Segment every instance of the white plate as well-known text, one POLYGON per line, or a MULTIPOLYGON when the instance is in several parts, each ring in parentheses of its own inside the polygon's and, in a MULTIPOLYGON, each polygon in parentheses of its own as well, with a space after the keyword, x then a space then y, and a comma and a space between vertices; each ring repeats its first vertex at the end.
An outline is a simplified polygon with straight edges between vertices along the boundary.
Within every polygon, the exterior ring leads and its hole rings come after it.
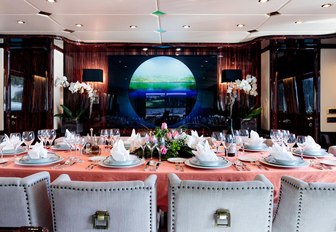
MULTIPOLYGON (((303 154, 303 157, 308 158, 321 158, 332 157, 334 156, 330 153, 326 152, 322 155, 315 155, 303 154)), ((301 156, 301 154, 296 152, 293 152, 293 155, 297 156, 301 156)))
POLYGON ((167 161, 173 163, 179 163, 184 162, 188 159, 178 157, 174 157, 172 158, 168 158, 167 161))
POLYGON ((309 162, 305 161, 304 164, 300 165, 297 165, 287 166, 271 163, 270 163, 263 159, 260 159, 259 162, 260 162, 267 165, 275 167, 286 168, 298 168, 307 167, 309 166, 309 162))
POLYGON ((56 145, 50 147, 52 148, 50 149, 55 150, 62 151, 66 151, 70 150, 70 148, 65 146, 56 146, 58 145, 54 146, 56 145))
POLYGON ((54 164, 62 161, 63 159, 63 157, 59 157, 59 158, 50 162, 42 163, 24 163, 20 162, 20 159, 17 159, 13 162, 17 165, 22 166, 46 166, 54 164))
POLYGON ((10 151, 6 150, 8 151, 3 151, 3 156, 10 156, 23 154, 27 152, 27 150, 25 148, 22 147, 18 148, 16 152, 13 151, 15 150, 10 151))
POLYGON ((268 148, 266 145, 265 147, 255 148, 256 149, 248 148, 244 148, 245 151, 256 152, 261 152, 269 150, 268 149, 268 148))
POLYGON ((4 163, 8 162, 8 159, 6 159, 2 158, 1 160, 0 158, 0 164, 4 164, 4 163))
POLYGON ((190 163, 190 159, 189 159, 185 161, 185 164, 190 167, 201 169, 223 169, 231 166, 232 164, 229 160, 225 165, 221 166, 206 166, 208 167, 193 165, 194 164, 190 163))
POLYGON ((241 161, 248 162, 252 162, 260 160, 259 159, 259 158, 251 156, 246 155, 244 156, 240 156, 237 158, 241 161))
POLYGON ((102 160, 100 163, 99 161, 98 165, 103 167, 110 168, 120 169, 129 168, 136 167, 144 164, 145 162, 144 160, 140 160, 140 162, 133 165, 126 165, 122 166, 118 165, 114 166, 115 165, 105 165, 102 160))
POLYGON ((334 166, 336 166, 336 160, 321 160, 320 163, 327 165, 334 166))
POLYGON ((107 157, 103 156, 91 156, 93 157, 89 157, 88 160, 94 162, 98 162, 103 160, 107 157))
POLYGON ((109 156, 102 160, 102 163, 104 163, 104 165, 115 166, 131 166, 139 163, 140 161, 139 157, 135 155, 130 155, 129 154, 130 160, 122 161, 118 161, 114 160, 112 156, 109 156))

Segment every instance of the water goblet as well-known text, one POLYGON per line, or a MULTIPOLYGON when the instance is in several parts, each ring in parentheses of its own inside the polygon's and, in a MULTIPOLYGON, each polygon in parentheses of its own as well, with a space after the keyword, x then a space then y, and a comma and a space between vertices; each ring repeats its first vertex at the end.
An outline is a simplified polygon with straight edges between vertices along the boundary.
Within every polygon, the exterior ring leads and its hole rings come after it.
POLYGON ((241 147, 242 149, 242 153, 245 154, 245 143, 249 137, 249 131, 245 129, 240 129, 239 132, 239 134, 242 140, 241 147))
POLYGON ((300 136, 297 136, 296 142, 300 150, 301 159, 303 159, 303 149, 305 145, 306 140, 306 136, 298 135, 300 136))
POLYGON ((165 139, 166 138, 162 137, 158 139, 158 146, 156 147, 159 155, 159 162, 161 162, 161 158, 163 149, 167 148, 165 146, 165 139))
POLYGON ((108 149, 108 138, 107 140, 109 133, 108 129, 101 129, 100 134, 100 138, 101 138, 104 145, 105 150, 107 147, 108 149))
POLYGON ((145 160, 145 148, 148 141, 149 137, 147 133, 140 133, 141 138, 140 139, 140 147, 142 151, 142 159, 145 160))
POLYGON ((216 152, 219 152, 219 148, 222 142, 223 138, 223 133, 218 131, 215 131, 214 133, 213 131, 211 135, 212 141, 216 150, 216 152))
POLYGON ((271 129, 270 133, 270 137, 273 143, 273 144, 278 143, 279 143, 280 138, 281 134, 280 130, 276 129, 271 129))
POLYGON ((285 144, 283 145, 287 146, 287 141, 290 133, 289 130, 281 130, 282 139, 283 143, 281 144, 285 144))
POLYGON ((28 148, 28 152, 30 148, 30 147, 33 142, 35 138, 35 136, 34 131, 23 131, 22 134, 22 139, 25 144, 28 148))
POLYGON ((150 135, 152 136, 149 136, 147 143, 147 147, 149 148, 150 152, 150 158, 152 161, 153 157, 153 153, 154 149, 157 145, 157 139, 155 135, 150 135))
POLYGON ((8 137, 5 135, 0 135, 0 145, 1 159, 2 163, 4 161, 3 156, 3 148, 7 145, 8 137))
POLYGON ((50 129, 49 138, 48 140, 50 145, 51 147, 53 143, 56 138, 56 130, 54 129, 50 129))
POLYGON ((288 149, 291 153, 294 145, 295 145, 296 141, 296 135, 294 133, 290 133, 288 136, 287 142, 286 142, 288 146, 288 149))
POLYGON ((113 138, 114 143, 118 141, 120 138, 120 130, 118 128, 114 128, 113 130, 112 128, 113 138))
POLYGON ((232 134, 226 134, 225 137, 225 142, 226 152, 226 156, 230 155, 229 154, 229 152, 228 152, 230 148, 233 144, 234 140, 234 138, 232 134))

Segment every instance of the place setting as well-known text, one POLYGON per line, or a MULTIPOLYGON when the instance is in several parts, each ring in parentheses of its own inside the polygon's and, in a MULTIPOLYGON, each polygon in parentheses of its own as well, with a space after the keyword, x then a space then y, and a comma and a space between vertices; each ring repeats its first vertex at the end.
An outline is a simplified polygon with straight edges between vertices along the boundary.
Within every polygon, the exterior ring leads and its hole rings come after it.
POLYGON ((252 130, 251 130, 249 139, 248 137, 247 137, 243 139, 243 147, 244 151, 255 152, 261 152, 266 151, 268 150, 268 146, 265 144, 265 140, 262 136, 261 138, 258 133, 252 130))
POLYGON ((298 146, 298 148, 293 149, 293 153, 294 155, 306 158, 320 158, 333 157, 333 155, 329 153, 324 149, 322 149, 320 145, 316 143, 314 139, 310 136, 297 136, 297 140, 296 142, 298 146))
POLYGON ((55 164, 62 161, 64 159, 63 158, 54 153, 50 152, 48 152, 43 146, 43 142, 39 143, 37 142, 32 149, 28 151, 27 155, 24 156, 20 158, 16 158, 14 161, 15 164, 21 166, 46 166, 50 165, 55 164))
POLYGON ((215 153, 211 148, 207 140, 203 143, 198 143, 196 146, 196 150, 192 150, 192 152, 195 156, 189 159, 185 160, 185 165, 189 166, 190 167, 201 169, 221 169, 226 168, 231 166, 232 164, 231 162, 225 159, 225 157, 221 157, 216 155, 215 153))
POLYGON ((129 150, 126 150, 123 140, 118 140, 114 143, 113 147, 110 152, 110 155, 103 160, 98 163, 99 166, 107 168, 130 168, 139 166, 145 163, 145 161, 137 156, 129 153, 129 150))

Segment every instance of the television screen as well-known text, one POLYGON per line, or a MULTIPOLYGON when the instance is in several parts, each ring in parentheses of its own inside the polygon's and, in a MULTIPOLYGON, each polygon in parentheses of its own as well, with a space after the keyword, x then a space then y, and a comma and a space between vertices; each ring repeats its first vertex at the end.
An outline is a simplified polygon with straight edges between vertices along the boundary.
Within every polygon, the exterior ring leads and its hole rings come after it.
POLYGON ((217 56, 141 56, 137 55, 131 56, 117 56, 111 55, 108 62, 109 66, 108 72, 109 84, 109 94, 111 97, 111 102, 108 114, 108 122, 113 126, 119 122, 123 126, 152 128, 161 125, 162 122, 167 122, 170 127, 178 127, 188 124, 208 124, 203 118, 208 117, 217 113, 217 56))

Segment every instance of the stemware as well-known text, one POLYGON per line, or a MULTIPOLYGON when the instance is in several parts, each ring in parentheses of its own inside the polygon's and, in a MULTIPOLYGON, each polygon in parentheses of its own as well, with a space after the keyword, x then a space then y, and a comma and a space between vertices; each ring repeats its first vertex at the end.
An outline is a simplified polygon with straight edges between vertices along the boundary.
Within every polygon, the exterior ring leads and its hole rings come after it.
POLYGON ((158 146, 156 147, 158 151, 159 157, 159 162, 161 162, 161 158, 163 149, 165 149, 165 141, 164 137, 162 137, 158 139, 158 146))
POLYGON ((296 141, 297 144, 300 150, 301 159, 303 159, 303 149, 305 145, 306 140, 306 136, 298 135, 296 141))
POLYGON ((281 130, 281 136, 283 143, 280 145, 284 145, 283 144, 287 146, 287 141, 290 133, 289 130, 281 130))
POLYGON ((288 149, 291 153, 294 145, 295 145, 296 141, 296 135, 294 133, 290 133, 288 136, 287 143, 286 141, 288 148, 288 149))
POLYGON ((56 138, 56 130, 54 129, 50 129, 50 131, 48 141, 50 146, 52 146, 53 143, 56 138))
POLYGON ((239 132, 239 134, 242 140, 241 146, 242 150, 242 153, 245 154, 245 144, 244 144, 248 138, 249 136, 249 131, 246 129, 240 129, 239 132))
POLYGON ((234 136, 231 134, 226 134, 225 137, 226 150, 227 150, 226 152, 226 156, 229 156, 229 151, 231 146, 233 145, 234 141, 234 136))
POLYGON ((108 143, 109 134, 109 130, 107 129, 101 129, 100 133, 100 137, 102 140, 104 147, 104 148, 108 148, 109 142, 108 143))
POLYGON ((215 132, 212 132, 211 136, 213 144, 214 144, 214 148, 216 149, 216 152, 219 152, 219 148, 222 142, 223 138, 223 136, 224 136, 222 132, 217 131, 213 131, 215 132))
POLYGON ((118 141, 120 138, 120 130, 118 128, 114 128, 113 130, 112 128, 113 137, 113 141, 114 143, 118 141))
POLYGON ((1 158, 1 162, 4 161, 3 156, 3 148, 6 146, 7 142, 7 138, 9 138, 5 135, 0 135, 0 148, 1 158))
POLYGON ((31 145, 33 142, 35 138, 35 136, 34 131, 23 131, 22 134, 22 139, 25 144, 28 148, 29 151, 31 145))
POLYGON ((153 153, 154 149, 157 145, 157 139, 155 135, 150 135, 147 142, 147 147, 149 148, 150 152, 150 159, 153 159, 153 153))
POLYGON ((273 144, 278 143, 279 145, 281 134, 281 133, 279 129, 271 129, 270 132, 270 137, 273 143, 273 144))
POLYGON ((140 141, 140 147, 142 151, 142 159, 145 160, 145 148, 148 142, 149 137, 147 133, 140 133, 141 138, 140 141))

